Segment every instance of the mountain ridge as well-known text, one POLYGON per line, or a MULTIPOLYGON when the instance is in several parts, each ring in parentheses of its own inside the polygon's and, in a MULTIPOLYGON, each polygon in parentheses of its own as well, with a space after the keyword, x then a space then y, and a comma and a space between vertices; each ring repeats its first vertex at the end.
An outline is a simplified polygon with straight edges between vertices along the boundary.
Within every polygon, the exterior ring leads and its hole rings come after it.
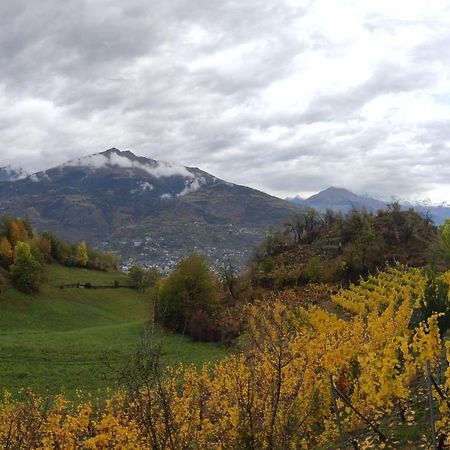
POLYGON ((0 183, 0 214, 9 214, 26 218, 40 230, 48 228, 68 240, 74 241, 85 240, 102 250, 118 251, 125 259, 143 264, 147 262, 163 266, 173 266, 179 258, 193 251, 203 251, 212 259, 219 258, 224 254, 231 255, 242 263, 271 227, 277 226, 303 208, 256 190, 227 182, 197 168, 188 167, 138 156, 132 152, 112 148, 103 152, 72 160, 53 168, 33 174, 22 180, 0 183))

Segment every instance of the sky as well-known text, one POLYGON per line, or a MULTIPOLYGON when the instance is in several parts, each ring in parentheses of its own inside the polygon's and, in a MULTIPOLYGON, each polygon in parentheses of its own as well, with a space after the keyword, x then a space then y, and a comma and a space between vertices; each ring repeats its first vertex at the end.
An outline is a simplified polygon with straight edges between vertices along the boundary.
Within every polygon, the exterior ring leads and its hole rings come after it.
POLYGON ((437 0, 315 0, 64 0, 1 0, 0 11, 0 165, 13 164, 34 172, 113 147, 149 157, 200 168, 228 181, 250 186, 281 197, 297 195, 306 196, 333 185, 381 198, 428 199, 434 202, 450 201, 450 2, 437 0))

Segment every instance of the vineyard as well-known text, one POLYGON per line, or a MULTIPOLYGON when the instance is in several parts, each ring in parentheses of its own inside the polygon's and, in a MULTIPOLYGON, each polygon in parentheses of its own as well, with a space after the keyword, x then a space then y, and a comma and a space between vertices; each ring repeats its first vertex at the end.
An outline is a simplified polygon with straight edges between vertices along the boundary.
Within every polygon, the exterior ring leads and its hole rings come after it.
MULTIPOLYGON (((432 448, 435 428, 435 445, 443 449, 450 431, 450 371, 446 355, 446 347, 439 328, 440 314, 434 313, 423 319, 418 312, 426 308, 429 279, 422 270, 396 266, 332 296, 331 301, 346 314, 331 314, 318 306, 300 305, 293 290, 247 305, 248 331, 241 339, 241 350, 214 365, 205 365, 200 371, 192 367, 167 368, 161 367, 159 347, 148 343, 140 349, 124 371, 123 390, 104 402, 88 397, 74 404, 61 397, 50 401, 25 391, 19 399, 6 394, 0 406, 0 447, 5 448, 84 448, 89 449, 112 448, 151 449, 222 448, 274 449, 297 448, 312 449, 345 448, 432 448)), ((449 283, 450 273, 440 275, 440 281, 449 283)))

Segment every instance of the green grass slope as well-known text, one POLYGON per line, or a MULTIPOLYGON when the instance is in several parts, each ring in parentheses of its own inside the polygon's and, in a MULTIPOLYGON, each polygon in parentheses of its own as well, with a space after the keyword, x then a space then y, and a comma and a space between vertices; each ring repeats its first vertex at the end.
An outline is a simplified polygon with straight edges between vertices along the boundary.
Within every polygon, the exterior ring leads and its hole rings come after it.
MULTIPOLYGON (((47 281, 39 294, 31 296, 21 293, 9 285, 0 297, 0 390, 16 391, 29 387, 38 392, 54 394, 63 392, 72 397, 77 389, 90 392, 115 386, 115 375, 105 362, 117 368, 123 366, 140 342, 149 318, 150 309, 146 296, 134 290, 125 288, 113 289, 60 289, 61 283, 91 283, 95 285, 112 285, 116 279, 122 286, 128 282, 126 276, 120 273, 107 273, 52 265, 48 267, 47 281)), ((223 357, 227 352, 217 345, 194 343, 182 336, 156 332, 155 339, 163 344, 164 364, 177 366, 180 362, 199 364, 223 357)))

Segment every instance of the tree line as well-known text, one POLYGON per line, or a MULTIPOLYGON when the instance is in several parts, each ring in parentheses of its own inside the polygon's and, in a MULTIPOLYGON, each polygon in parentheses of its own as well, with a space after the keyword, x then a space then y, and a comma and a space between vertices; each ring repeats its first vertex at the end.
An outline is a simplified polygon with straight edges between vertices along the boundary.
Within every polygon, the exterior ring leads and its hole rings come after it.
MULTIPOLYGON (((99 252, 91 248, 83 241, 76 244, 70 244, 49 231, 39 233, 31 227, 28 221, 20 218, 13 218, 5 215, 0 221, 0 265, 10 276, 13 283, 19 290, 29 293, 38 291, 44 279, 46 265, 55 262, 65 266, 86 268, 100 270, 119 269, 119 259, 117 255, 99 252)), ((0 285, 5 285, 5 279, 1 276, 0 285)))
POLYGON ((297 296, 307 302, 314 302, 328 299, 331 292, 340 286, 347 286, 382 270, 389 264, 394 265, 401 263, 418 267, 427 267, 429 272, 443 271, 450 267, 450 219, 438 229, 427 215, 421 215, 412 210, 402 211, 398 204, 392 204, 385 210, 374 213, 363 211, 352 211, 345 215, 329 211, 323 215, 311 210, 287 220, 282 229, 270 232, 255 252, 253 259, 240 274, 228 259, 216 270, 212 270, 207 261, 200 255, 193 255, 180 261, 175 270, 168 277, 163 277, 154 269, 146 270, 135 267, 130 270, 131 284, 149 294, 154 319, 168 329, 191 336, 194 340, 231 342, 245 330, 247 325, 241 310, 254 301, 277 291, 295 288, 297 296))

